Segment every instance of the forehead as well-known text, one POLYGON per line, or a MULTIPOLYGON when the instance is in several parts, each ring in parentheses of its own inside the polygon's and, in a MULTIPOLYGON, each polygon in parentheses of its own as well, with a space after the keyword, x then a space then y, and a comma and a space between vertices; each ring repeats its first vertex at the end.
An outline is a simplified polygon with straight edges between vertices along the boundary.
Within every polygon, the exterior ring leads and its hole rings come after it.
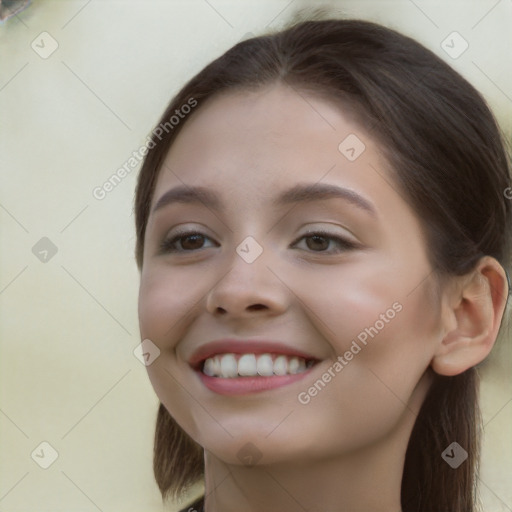
POLYGON ((154 197, 174 185, 190 184, 221 188, 226 191, 249 189, 254 192, 281 189, 284 183, 343 179, 346 186, 362 186, 369 191, 382 186, 386 163, 377 145, 350 113, 326 99, 278 83, 258 90, 229 92, 213 98, 196 109, 189 117, 167 154, 158 179, 154 197), (371 168, 381 169, 381 176, 371 168))

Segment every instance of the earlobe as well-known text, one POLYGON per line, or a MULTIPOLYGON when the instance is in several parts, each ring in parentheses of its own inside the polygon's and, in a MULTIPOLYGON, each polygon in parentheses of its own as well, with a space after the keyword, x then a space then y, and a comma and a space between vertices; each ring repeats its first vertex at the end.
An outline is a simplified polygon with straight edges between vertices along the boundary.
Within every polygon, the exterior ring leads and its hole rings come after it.
POLYGON ((482 362, 489 354, 496 340, 504 313, 509 291, 507 276, 503 268, 496 259, 489 256, 481 258, 474 270, 466 276, 461 276, 457 293, 446 299, 445 309, 443 317, 445 321, 445 333, 438 345, 431 363, 431 367, 436 373, 447 376, 457 375, 482 362))

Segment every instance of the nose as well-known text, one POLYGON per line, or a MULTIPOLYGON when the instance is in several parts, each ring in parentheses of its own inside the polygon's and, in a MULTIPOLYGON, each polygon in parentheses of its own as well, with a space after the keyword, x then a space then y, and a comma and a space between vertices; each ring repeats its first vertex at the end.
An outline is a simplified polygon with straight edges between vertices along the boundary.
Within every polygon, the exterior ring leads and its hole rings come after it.
POLYGON ((234 255, 230 260, 229 270, 221 275, 206 296, 206 308, 208 312, 216 316, 230 318, 252 318, 258 316, 272 316, 281 314, 287 309, 290 291, 284 283, 284 279, 280 278, 279 273, 265 256, 265 251, 254 261, 249 263, 233 250, 234 255))

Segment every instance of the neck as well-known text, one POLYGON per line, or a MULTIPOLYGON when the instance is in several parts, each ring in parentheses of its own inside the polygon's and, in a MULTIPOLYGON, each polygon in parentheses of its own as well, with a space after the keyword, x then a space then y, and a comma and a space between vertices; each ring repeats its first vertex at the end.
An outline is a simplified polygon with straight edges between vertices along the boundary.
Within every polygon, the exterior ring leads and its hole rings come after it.
POLYGON ((212 457, 208 457, 209 462, 206 474, 206 512, 264 511, 268 512, 328 510, 329 511, 400 512, 400 491, 401 475, 389 471, 389 467, 376 467, 374 462, 370 460, 364 461, 360 458, 346 457, 342 464, 337 460, 308 463, 296 463, 292 466, 282 465, 274 465, 266 467, 231 467, 212 457))

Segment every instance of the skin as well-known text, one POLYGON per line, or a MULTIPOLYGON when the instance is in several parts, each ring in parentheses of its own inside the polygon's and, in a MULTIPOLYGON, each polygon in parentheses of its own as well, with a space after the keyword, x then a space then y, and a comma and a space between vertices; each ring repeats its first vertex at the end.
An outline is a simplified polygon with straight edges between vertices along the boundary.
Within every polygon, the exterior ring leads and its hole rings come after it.
POLYGON ((216 97, 191 115, 170 150, 156 184, 151 208, 166 191, 178 185, 203 185, 216 193, 226 209, 219 213, 199 204, 172 203, 154 213, 148 220, 140 285, 139 310, 141 337, 157 344, 162 354, 146 369, 158 397, 182 428, 205 449, 206 512, 306 510, 311 511, 400 511, 400 489, 405 452, 415 418, 431 382, 433 371, 446 375, 459 373, 485 359, 495 340, 505 305, 506 281, 502 267, 492 258, 485 256, 472 274, 436 285, 420 221, 402 197, 377 145, 359 124, 338 106, 310 93, 300 93, 279 83, 253 92, 242 91, 216 97), (240 396, 222 396, 207 389, 186 362, 195 349, 209 341, 228 337, 281 341, 315 355, 321 362, 301 381, 269 391, 240 396), (298 183, 331 183, 357 192, 373 205, 375 216, 343 199, 333 198, 275 207, 270 204, 274 196, 298 183), (308 403, 299 403, 298 394, 307 390, 347 351, 358 334, 374 324, 396 302, 403 307, 308 403), (182 252, 159 253, 160 242, 176 234, 179 227, 201 232, 205 239, 182 239, 174 246, 182 252), (357 134, 367 149, 352 163, 337 148, 349 134, 357 134), (263 253, 252 263, 246 263, 236 252, 237 245, 250 235, 263 247, 263 253), (332 239, 300 238, 317 229, 359 244, 348 250, 332 239), (248 450, 260 457, 255 466, 245 466, 239 456, 248 450))

